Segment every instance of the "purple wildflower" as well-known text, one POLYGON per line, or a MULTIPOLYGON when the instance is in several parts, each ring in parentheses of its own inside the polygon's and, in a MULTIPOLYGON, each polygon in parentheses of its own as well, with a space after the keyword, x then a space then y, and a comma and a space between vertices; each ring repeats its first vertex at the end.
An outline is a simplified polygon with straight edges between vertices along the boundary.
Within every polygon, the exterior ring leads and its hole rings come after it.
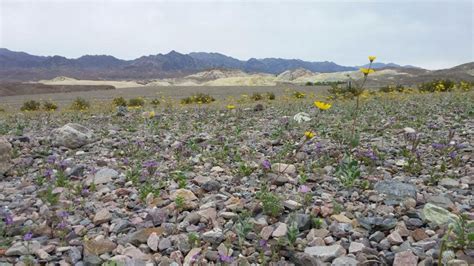
POLYGON ((68 162, 64 160, 63 160, 61 161, 60 161, 58 165, 60 169, 60 170, 65 171, 68 166, 68 162))
POLYGON ((449 157, 454 160, 455 158, 456 160, 457 152, 455 151, 453 151, 449 153, 449 157))
POLYGON ((56 156, 52 155, 50 155, 49 157, 48 155, 47 162, 47 163, 52 164, 54 164, 56 160, 56 156))
POLYGON ((67 224, 67 222, 65 221, 61 221, 57 226, 58 229, 62 229, 66 228, 67 224))
POLYGON ((67 218, 69 216, 68 212, 64 211, 59 211, 58 214, 59 217, 63 218, 67 218))
POLYGON ((13 224, 13 218, 9 213, 5 213, 5 223, 6 225, 10 225, 13 224))
POLYGON ((305 185, 301 185, 298 190, 300 193, 306 193, 310 191, 310 188, 309 187, 305 185))
POLYGON ((128 158, 124 158, 123 160, 123 164, 126 165, 130 164, 129 163, 129 159, 128 158))
POLYGON ((89 194, 89 190, 87 188, 83 188, 85 189, 82 189, 81 194, 83 196, 88 196, 89 194))
POLYGON ((44 173, 44 177, 49 178, 51 178, 52 177, 54 172, 53 171, 53 170, 48 168, 44 173))
POLYGON ((444 149, 445 147, 445 145, 440 143, 433 143, 432 146, 434 149, 439 150, 444 149))
POLYGON ((232 257, 221 253, 219 255, 220 260, 225 263, 231 263, 232 261, 232 257))
POLYGON ((33 234, 30 232, 29 232, 25 234, 23 238, 24 241, 30 241, 32 238, 33 234))
POLYGON ((267 170, 271 169, 271 165, 270 161, 266 160, 265 159, 262 163, 262 165, 263 169, 267 170))

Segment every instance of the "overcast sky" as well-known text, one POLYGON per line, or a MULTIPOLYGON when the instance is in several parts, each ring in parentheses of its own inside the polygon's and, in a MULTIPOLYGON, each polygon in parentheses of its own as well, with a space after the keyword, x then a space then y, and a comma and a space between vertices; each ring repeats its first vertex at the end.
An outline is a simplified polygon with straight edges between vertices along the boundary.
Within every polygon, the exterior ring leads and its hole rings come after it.
POLYGON ((336 0, 320 1, 186 1, 87 1, 48 1, 40 0, 22 1, 0 0, 0 47, 16 51, 23 51, 37 55, 60 55, 73 58, 86 54, 107 54, 124 59, 132 59, 143 55, 167 53, 171 50, 186 53, 195 51, 218 52, 241 59, 272 57, 295 58, 311 61, 332 61, 344 65, 360 65, 366 63, 366 55, 377 55, 379 61, 415 65, 431 69, 449 67, 474 60, 473 22, 474 0, 418 1, 399 0, 385 1, 340 1, 336 0))

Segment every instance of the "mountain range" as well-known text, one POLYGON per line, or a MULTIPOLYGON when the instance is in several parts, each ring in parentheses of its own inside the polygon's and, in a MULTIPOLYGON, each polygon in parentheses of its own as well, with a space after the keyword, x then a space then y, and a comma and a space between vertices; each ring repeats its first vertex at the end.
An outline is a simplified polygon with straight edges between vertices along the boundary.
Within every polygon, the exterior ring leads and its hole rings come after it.
MULTIPOLYGON (((164 54, 142 56, 132 60, 124 60, 108 55, 85 55, 75 59, 71 59, 61 56, 37 56, 22 52, 11 51, 5 48, 0 48, 0 80, 15 81, 49 79, 59 76, 66 76, 81 79, 146 79, 179 77, 210 69, 237 69, 249 73, 267 73, 276 75, 288 70, 303 68, 313 72, 325 73, 355 70, 359 67, 339 65, 333 62, 312 62, 295 59, 269 58, 260 59, 252 58, 245 61, 218 53, 193 52, 188 54, 184 54, 174 51, 164 54)), ((376 63, 373 68, 397 68, 402 66, 391 63, 376 63)))

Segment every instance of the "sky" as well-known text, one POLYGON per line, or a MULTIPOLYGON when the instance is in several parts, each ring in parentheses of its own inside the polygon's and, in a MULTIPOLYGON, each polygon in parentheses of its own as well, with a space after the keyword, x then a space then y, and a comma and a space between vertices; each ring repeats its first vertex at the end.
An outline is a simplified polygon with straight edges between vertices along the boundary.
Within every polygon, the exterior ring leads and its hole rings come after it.
POLYGON ((330 61, 349 66, 366 64, 368 55, 376 55, 379 62, 393 62, 403 65, 414 65, 430 69, 440 69, 474 61, 474 0, 446 0, 442 1, 420 0, 373 0, 347 1, 343 0, 307 1, 152 1, 122 1, 112 0, 90 1, 0 0, 0 47, 37 55, 58 55, 74 58, 87 54, 107 54, 123 59, 132 59, 145 55, 164 53, 174 50, 182 53, 197 52, 218 52, 243 60, 268 57, 293 58, 311 61, 330 61))

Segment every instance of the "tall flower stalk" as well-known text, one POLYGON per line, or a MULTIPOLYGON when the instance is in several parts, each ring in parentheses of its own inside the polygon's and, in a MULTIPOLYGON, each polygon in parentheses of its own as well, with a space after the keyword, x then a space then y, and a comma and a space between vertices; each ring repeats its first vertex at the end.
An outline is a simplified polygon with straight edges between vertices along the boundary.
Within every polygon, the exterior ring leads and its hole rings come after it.
POLYGON ((364 92, 365 88, 364 87, 367 81, 368 77, 368 75, 375 72, 373 68, 372 69, 372 65, 373 61, 377 58, 374 56, 370 56, 368 57, 370 64, 369 62, 368 68, 360 68, 360 72, 364 73, 364 77, 362 83, 359 85, 356 84, 356 86, 353 90, 350 86, 349 89, 353 94, 356 98, 356 104, 353 116, 353 119, 351 129, 351 140, 354 140, 355 134, 355 129, 357 122, 358 115, 360 106, 360 95, 364 92))

